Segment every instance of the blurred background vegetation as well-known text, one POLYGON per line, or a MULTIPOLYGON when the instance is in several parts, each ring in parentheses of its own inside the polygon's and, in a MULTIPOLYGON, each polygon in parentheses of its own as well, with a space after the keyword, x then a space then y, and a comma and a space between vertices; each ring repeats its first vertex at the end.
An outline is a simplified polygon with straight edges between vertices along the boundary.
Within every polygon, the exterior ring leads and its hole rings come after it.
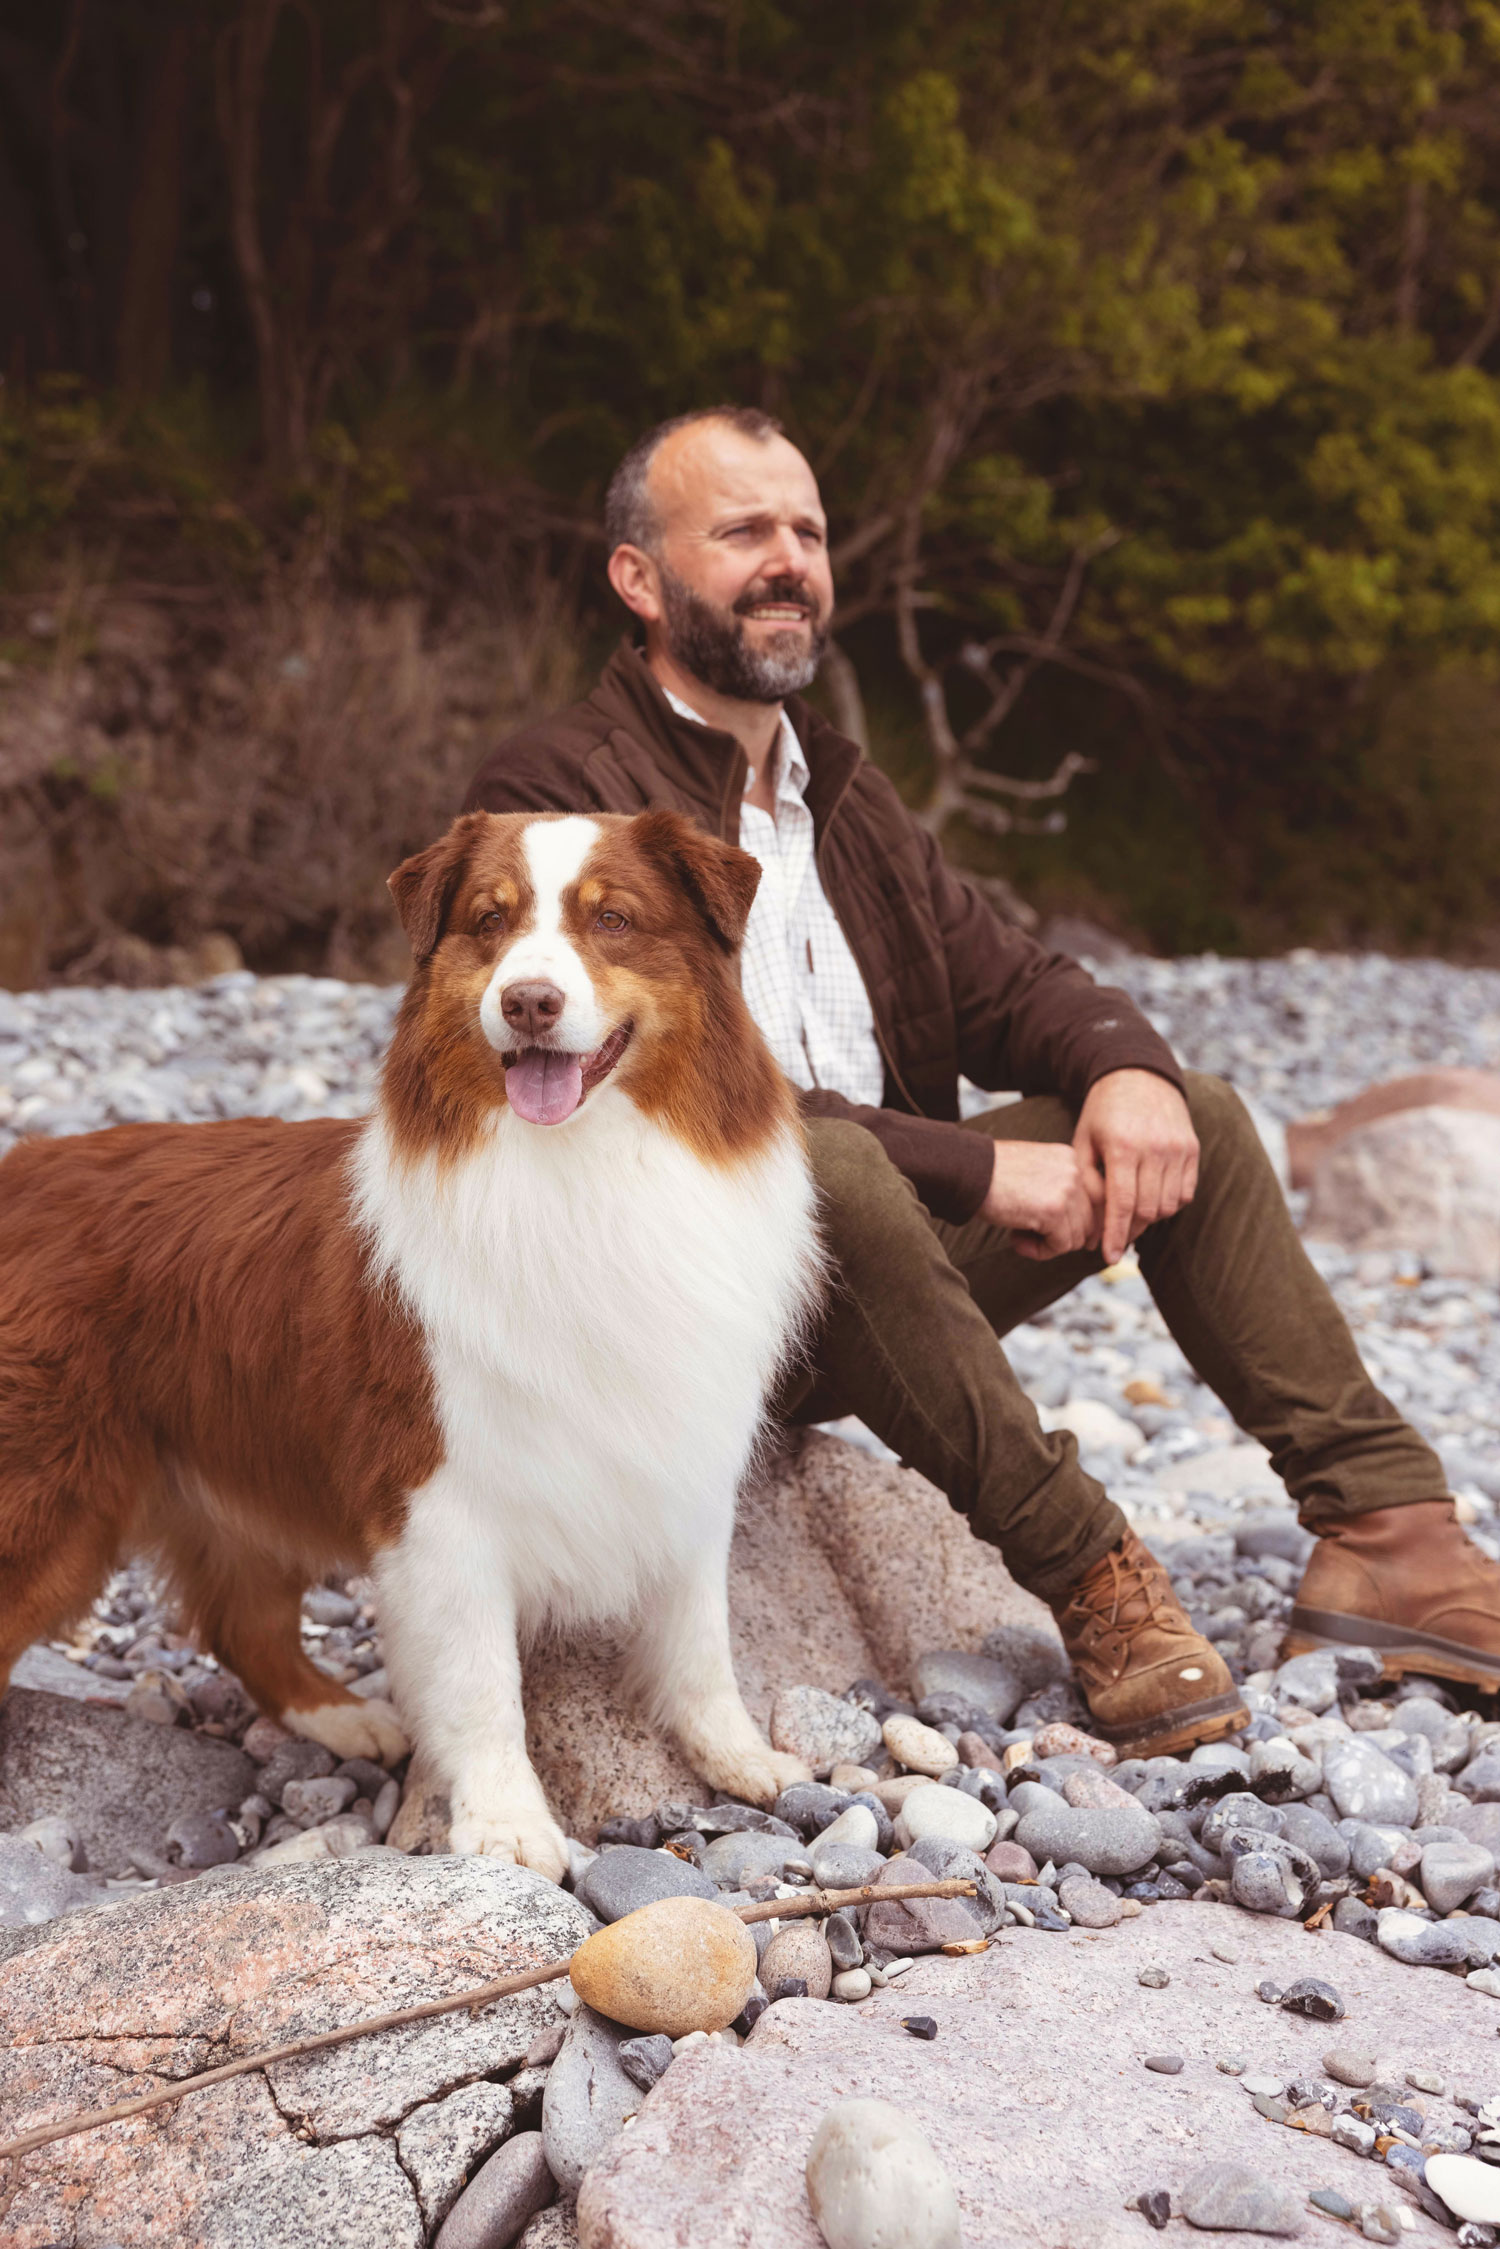
POLYGON ((1159 950, 1365 943, 1500 958, 1500 10, 1489 0, 891 0, 817 11, 752 0, 0 0, 0 982, 195 973, 240 951, 256 965, 397 974, 382 875, 441 825, 494 734, 583 688, 621 627, 604 594, 597 512, 612 464, 643 425, 695 403, 748 399, 781 415, 822 479, 842 596, 837 648, 818 690, 966 864, 1043 913, 1075 912, 1159 950))

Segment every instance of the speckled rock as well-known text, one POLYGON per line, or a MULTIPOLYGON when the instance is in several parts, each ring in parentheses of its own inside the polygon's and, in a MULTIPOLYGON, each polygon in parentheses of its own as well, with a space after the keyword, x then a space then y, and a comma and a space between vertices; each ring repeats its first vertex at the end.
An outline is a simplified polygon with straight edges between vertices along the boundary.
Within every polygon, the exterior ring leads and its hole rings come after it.
POLYGON ((1303 2231, 1303 2198, 1281 2179, 1242 2165, 1209 2164, 1191 2174, 1175 2203, 1189 2223, 1202 2230, 1244 2231, 1284 2238, 1298 2237, 1303 2231))
POLYGON ((952 2181, 933 2147, 909 2117, 886 2101, 862 2099, 839 2102, 823 2114, 808 2152, 805 2171, 809 2207, 829 2249, 960 2249, 961 2224, 958 2200, 952 2181))
POLYGON ((806 1998, 813 2000, 827 1999, 831 1987, 833 1966, 828 1944, 816 1922, 810 1919, 794 1919, 783 1923, 772 1937, 759 1963, 759 1975, 764 1990, 774 1999, 779 1985, 785 1980, 804 1980, 807 1986, 806 1998))
POLYGON ((837 1762, 863 1762, 880 1744, 880 1729, 870 1711, 810 1685, 784 1688, 776 1697, 770 1715, 770 1736, 774 1748, 802 1759, 816 1777, 825 1777, 837 1762))
POLYGON ((415 2187, 424 2223, 430 2228, 439 2225, 449 2213, 471 2173, 492 2154, 509 2133, 513 2120, 513 2101, 508 2087, 482 2080, 409 2112, 397 2130, 396 2143, 401 2166, 415 2187))
POLYGON ((552 2202, 557 2186, 548 2167, 541 2132, 527 2132, 514 2136, 484 2163, 452 2206, 433 2249, 505 2249, 519 2238, 528 2221, 552 2202))
POLYGON ((542 2135, 547 2162, 552 2174, 567 2195, 576 2196, 584 2174, 622 2128, 625 2118, 638 2110, 644 2097, 618 2060, 618 2047, 630 2033, 580 2003, 571 2016, 564 2044, 550 2070, 543 2099, 542 2135))
POLYGON ((956 1747, 940 1733, 912 1717, 896 1715, 887 1719, 881 1731, 885 1746, 896 1760, 910 1772, 937 1778, 956 1768, 959 1760, 956 1747))
POLYGON ((570 1972, 573 1988, 594 2012, 637 2031, 679 2037, 695 2030, 715 2031, 731 2023, 744 2006, 756 1976, 756 1945, 748 1927, 729 1907, 697 1897, 669 1897, 640 1908, 589 1937, 574 1955, 570 1972))

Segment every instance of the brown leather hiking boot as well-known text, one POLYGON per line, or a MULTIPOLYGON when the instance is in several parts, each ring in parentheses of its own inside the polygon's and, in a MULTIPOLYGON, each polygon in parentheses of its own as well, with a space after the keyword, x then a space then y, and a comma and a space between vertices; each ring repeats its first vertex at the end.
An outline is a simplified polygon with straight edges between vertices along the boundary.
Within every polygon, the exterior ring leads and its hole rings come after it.
POLYGON ((1124 1756, 1168 1754, 1216 1739, 1247 1724, 1250 1718, 1222 1658, 1191 1626, 1160 1563, 1133 1532, 1129 1532, 1088 1571, 1054 1613, 1098 1733, 1124 1756))
POLYGON ((1322 1528, 1293 1606, 1284 1656, 1351 1644, 1373 1648, 1382 1656, 1386 1676, 1396 1678, 1408 1671, 1500 1690, 1500 1570, 1465 1533, 1448 1498, 1382 1508, 1322 1528))

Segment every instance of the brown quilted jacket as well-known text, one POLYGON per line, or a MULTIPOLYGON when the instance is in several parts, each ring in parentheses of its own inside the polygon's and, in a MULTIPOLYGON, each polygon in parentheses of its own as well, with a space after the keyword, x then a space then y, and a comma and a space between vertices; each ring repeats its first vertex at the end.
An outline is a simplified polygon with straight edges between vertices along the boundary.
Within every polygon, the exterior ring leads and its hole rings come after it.
MULTIPOLYGON (((860 1107, 827 1090, 802 1095, 804 1114, 847 1117, 875 1132, 933 1214, 959 1223, 975 1215, 990 1185, 992 1143, 957 1126, 959 1073, 988 1090, 1059 1094, 1076 1109, 1095 1080, 1121 1067, 1147 1068, 1181 1086, 1181 1075, 1168 1047, 1123 992, 1099 986, 1081 967, 999 920, 975 889, 945 862, 933 838, 913 819, 884 775, 804 701, 792 697, 786 708, 807 756, 817 871, 868 988, 886 1071, 884 1106, 860 1107)), ((463 809, 635 812, 660 805, 684 810, 709 831, 735 843, 748 760, 733 736, 676 715, 637 649, 627 642, 616 652, 590 697, 500 742, 477 769, 463 809)))

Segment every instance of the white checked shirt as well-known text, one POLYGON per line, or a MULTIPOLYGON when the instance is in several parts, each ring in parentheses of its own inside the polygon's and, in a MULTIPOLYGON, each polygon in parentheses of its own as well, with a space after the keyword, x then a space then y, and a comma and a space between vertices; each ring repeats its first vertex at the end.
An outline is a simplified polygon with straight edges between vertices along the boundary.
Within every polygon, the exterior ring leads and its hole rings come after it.
MULTIPOLYGON (((774 817, 746 800, 742 802, 739 843, 761 863, 762 877, 751 911, 741 952, 742 987, 749 1010, 783 1072, 799 1087, 831 1090, 856 1103, 879 1107, 884 1094, 884 1067, 875 1033, 873 1012, 858 966, 825 894, 814 860, 814 826, 803 794, 811 774, 795 730, 783 712, 778 746, 774 817)), ((683 717, 704 723, 691 707, 664 688, 668 703, 683 717)), ((754 768, 747 775, 746 792, 755 784, 754 768)))

